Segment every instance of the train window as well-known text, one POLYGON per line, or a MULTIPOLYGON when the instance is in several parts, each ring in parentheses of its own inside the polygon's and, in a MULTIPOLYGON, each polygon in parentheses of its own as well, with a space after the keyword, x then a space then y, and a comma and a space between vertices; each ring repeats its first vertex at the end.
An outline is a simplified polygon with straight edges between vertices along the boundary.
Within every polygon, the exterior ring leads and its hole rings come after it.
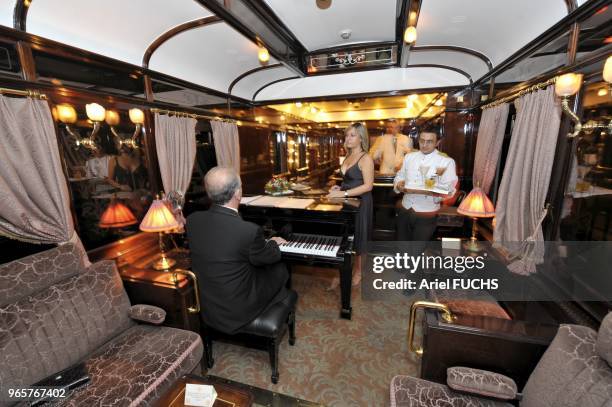
POLYGON ((19 77, 21 69, 17 52, 15 45, 16 44, 0 41, 0 75, 5 75, 13 77, 19 77))
POLYGON ((612 43, 612 25, 609 23, 612 18, 612 7, 605 6, 594 12, 589 18, 580 23, 580 30, 576 60, 579 61, 586 58, 612 43))
POLYGON ((36 68, 39 81, 60 85, 70 86, 108 93, 140 98, 144 98, 144 83, 141 75, 135 72, 131 73, 113 69, 107 66, 100 66, 39 51, 33 51, 36 68))
POLYGON ((610 96, 610 89, 607 82, 596 80, 585 86, 583 101, 583 120, 587 125, 587 129, 582 131, 577 138, 576 147, 562 210, 560 226, 560 235, 563 240, 612 240, 612 231, 610 227, 612 220, 612 148, 612 136, 609 125, 612 119, 612 100, 610 96))

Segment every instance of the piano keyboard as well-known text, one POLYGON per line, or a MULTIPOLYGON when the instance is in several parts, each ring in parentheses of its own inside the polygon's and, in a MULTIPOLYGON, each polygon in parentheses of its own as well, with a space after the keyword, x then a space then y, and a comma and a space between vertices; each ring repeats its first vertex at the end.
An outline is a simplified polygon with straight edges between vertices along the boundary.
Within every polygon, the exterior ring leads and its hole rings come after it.
POLYGON ((293 233, 290 240, 286 243, 279 246, 280 250, 285 253, 311 255, 325 257, 336 257, 342 241, 342 237, 332 236, 328 236, 309 234, 293 233))

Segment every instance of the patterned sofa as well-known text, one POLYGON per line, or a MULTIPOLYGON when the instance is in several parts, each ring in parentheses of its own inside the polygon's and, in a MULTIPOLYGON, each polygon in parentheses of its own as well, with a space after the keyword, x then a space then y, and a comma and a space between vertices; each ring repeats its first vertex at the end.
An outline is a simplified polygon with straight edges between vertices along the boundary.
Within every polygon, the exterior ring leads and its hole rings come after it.
POLYGON ((448 368, 447 386, 408 376, 395 376, 390 385, 391 407, 432 407, 437 406, 460 407, 494 406, 513 406, 508 402, 519 400, 520 407, 612 407, 612 312, 604 318, 598 332, 586 327, 575 325, 562 325, 554 339, 532 373, 521 395, 517 393, 516 385, 513 380, 505 376, 486 371, 461 367, 448 368))
POLYGON ((152 325, 163 321, 166 313, 159 308, 139 305, 132 308, 113 261, 102 261, 85 268, 75 245, 68 244, 12 262, 0 265, 0 406, 7 405, 7 389, 28 386, 83 360, 91 380, 88 384, 73 391, 57 405, 76 406, 108 405, 123 406, 149 405, 163 394, 175 380, 199 366, 204 348, 199 335, 193 332, 152 325), (150 322, 140 324, 136 320, 150 322))

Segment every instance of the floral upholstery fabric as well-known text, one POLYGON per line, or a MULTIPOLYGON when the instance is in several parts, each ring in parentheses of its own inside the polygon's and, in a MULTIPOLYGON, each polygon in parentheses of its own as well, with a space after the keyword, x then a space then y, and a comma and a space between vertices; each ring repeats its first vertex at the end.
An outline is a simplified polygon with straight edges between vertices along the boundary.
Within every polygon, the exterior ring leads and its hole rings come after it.
POLYGON ((88 385, 77 389, 65 399, 60 401, 57 406, 147 406, 164 394, 177 379, 193 370, 198 364, 202 356, 203 346, 199 335, 194 332, 172 328, 147 325, 137 325, 127 330, 90 356, 86 362, 86 367, 91 379, 88 385))
POLYGON ((507 403, 468 395, 457 392, 444 385, 408 376, 396 376, 391 380, 390 391, 390 403, 391 407, 435 407, 439 406, 458 407, 512 407, 507 403))
POLYGON ((452 367, 447 369, 447 385, 454 390, 482 395, 486 397, 492 397, 507 400, 511 400, 515 398, 517 393, 517 387, 515 382, 510 378, 500 374, 478 369, 474 369, 466 367, 452 367))
MULTIPOLYGON (((612 369, 605 360, 598 356, 595 349, 597 334, 594 330, 586 327, 574 325, 562 325, 549 347, 532 373, 524 389, 521 407, 608 407, 612 405, 612 369)), ((600 334, 606 334, 605 328, 600 334)))
POLYGON ((596 349, 598 356, 606 360, 608 364, 612 367, 612 312, 607 314, 602 323, 599 329, 598 334, 596 345, 596 349))
POLYGON ((0 307, 13 302, 28 295, 38 291, 78 273, 83 270, 82 255, 73 243, 69 243, 58 247, 54 249, 39 253, 11 262, 0 265, 0 307))
POLYGON ((138 304, 132 306, 129 311, 129 315, 133 320, 140 321, 153 324, 161 324, 165 320, 166 314, 165 310, 161 308, 155 306, 142 304, 138 304))

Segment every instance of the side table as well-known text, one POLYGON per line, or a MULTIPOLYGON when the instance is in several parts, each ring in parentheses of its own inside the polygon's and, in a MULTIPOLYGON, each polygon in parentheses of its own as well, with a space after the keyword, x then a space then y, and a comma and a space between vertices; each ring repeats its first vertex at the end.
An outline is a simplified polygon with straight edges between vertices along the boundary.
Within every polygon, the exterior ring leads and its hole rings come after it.
POLYGON ((249 407, 253 406, 254 396, 250 391, 226 383, 222 383, 206 378, 190 374, 178 379, 167 393, 163 395, 161 399, 155 405, 159 407, 181 407, 185 406, 184 401, 185 386, 187 383, 196 384, 213 385, 217 394, 217 398, 212 407, 249 407))

